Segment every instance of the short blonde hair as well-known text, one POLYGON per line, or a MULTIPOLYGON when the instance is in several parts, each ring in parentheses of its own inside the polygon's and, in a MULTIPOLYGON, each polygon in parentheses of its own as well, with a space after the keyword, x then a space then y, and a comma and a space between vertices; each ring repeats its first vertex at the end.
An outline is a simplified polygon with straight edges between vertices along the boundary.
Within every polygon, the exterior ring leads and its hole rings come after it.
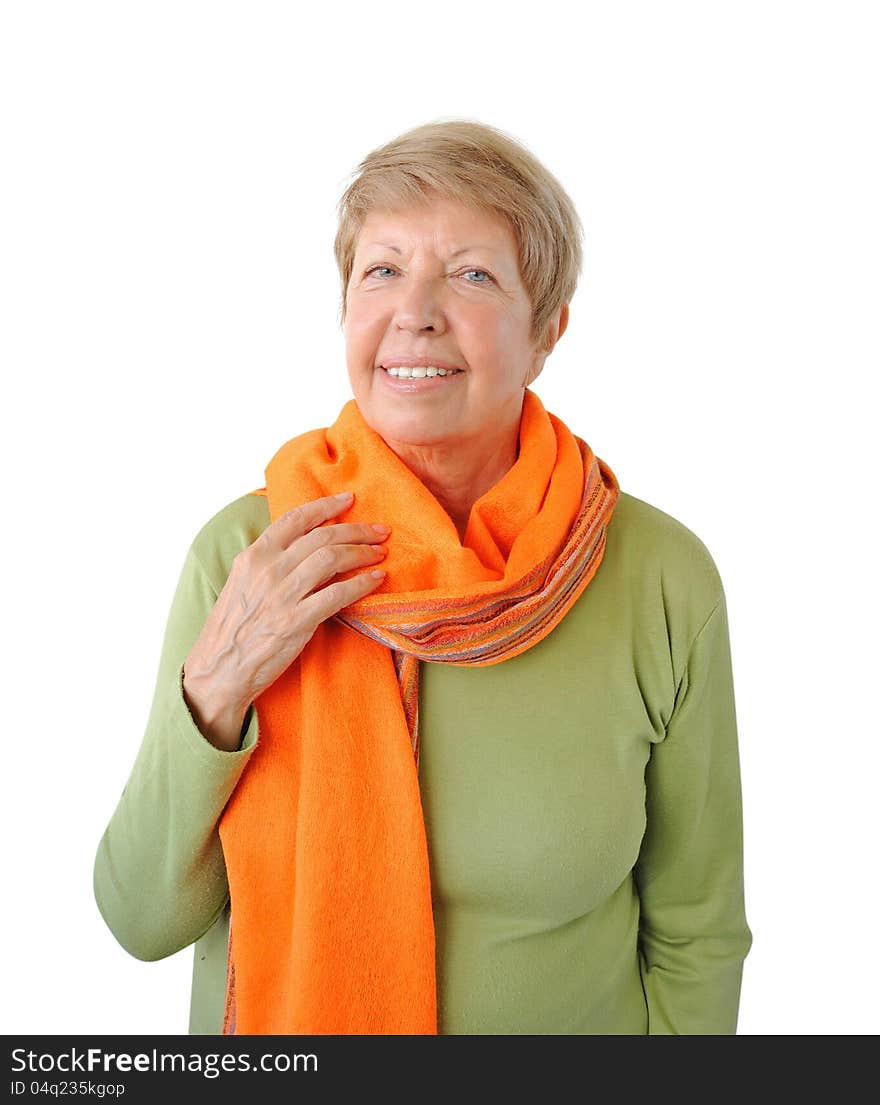
POLYGON ((357 238, 370 209, 397 210, 429 202, 438 195, 506 219, 517 242, 521 279, 532 303, 532 341, 549 338, 548 324, 560 307, 572 299, 581 270, 583 229, 573 203, 557 179, 518 141, 499 130, 476 121, 457 119, 427 123, 412 129, 369 153, 361 162, 337 206, 339 222, 333 247, 342 283, 340 323, 345 319, 347 287, 351 278, 357 238))

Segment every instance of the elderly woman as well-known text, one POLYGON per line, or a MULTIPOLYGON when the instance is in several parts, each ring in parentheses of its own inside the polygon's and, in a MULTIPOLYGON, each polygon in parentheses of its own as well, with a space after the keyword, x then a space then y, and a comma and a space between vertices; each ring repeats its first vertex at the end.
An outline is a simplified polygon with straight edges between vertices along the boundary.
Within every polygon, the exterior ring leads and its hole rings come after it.
POLYGON ((195 943, 190 1032, 253 1034, 734 1034, 743 961, 752 941, 744 910, 739 762, 725 597, 717 568, 703 543, 679 521, 621 490, 612 469, 529 389, 566 327, 581 260, 579 217, 560 183, 517 141, 478 122, 454 121, 420 126, 368 155, 342 198, 336 243, 348 372, 353 395, 332 426, 294 436, 268 462, 264 487, 236 499, 203 525, 190 547, 170 612, 153 704, 138 758, 97 851, 94 888, 101 913, 121 945, 139 959, 157 960, 195 943))

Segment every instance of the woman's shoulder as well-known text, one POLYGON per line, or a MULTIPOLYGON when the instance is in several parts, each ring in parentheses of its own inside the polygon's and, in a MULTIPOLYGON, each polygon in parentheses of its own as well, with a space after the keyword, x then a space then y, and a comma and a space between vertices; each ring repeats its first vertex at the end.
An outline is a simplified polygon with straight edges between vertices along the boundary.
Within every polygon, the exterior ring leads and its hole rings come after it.
POLYGON ((210 517, 201 527, 193 538, 190 551, 197 559, 218 590, 223 586, 236 555, 255 541, 269 524, 270 518, 267 497, 259 491, 246 493, 229 502, 210 517))
POLYGON ((606 554, 616 560, 629 579, 659 580, 668 593, 709 611, 723 595, 723 584, 716 560, 701 537, 676 517, 631 494, 621 491, 608 525, 606 554))

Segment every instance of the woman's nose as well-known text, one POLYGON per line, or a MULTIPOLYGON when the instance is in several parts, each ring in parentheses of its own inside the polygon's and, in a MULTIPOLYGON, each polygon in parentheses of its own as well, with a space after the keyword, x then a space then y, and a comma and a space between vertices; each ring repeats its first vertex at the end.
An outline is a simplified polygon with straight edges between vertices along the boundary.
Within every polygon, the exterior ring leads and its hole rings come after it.
POLYGON ((417 330, 428 328, 436 330, 443 327, 443 310, 441 300, 435 282, 428 279, 421 279, 409 277, 405 287, 401 287, 400 294, 395 313, 395 321, 400 329, 417 330))

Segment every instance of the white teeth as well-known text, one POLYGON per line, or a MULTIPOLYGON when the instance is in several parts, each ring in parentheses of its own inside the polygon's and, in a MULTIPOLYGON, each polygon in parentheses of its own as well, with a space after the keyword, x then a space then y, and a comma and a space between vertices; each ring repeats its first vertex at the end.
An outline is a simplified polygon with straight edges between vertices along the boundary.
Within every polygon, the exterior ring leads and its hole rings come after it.
POLYGON ((439 368, 436 366, 394 366, 386 369, 389 375, 400 378, 420 378, 452 375, 460 373, 461 370, 454 370, 439 368))

